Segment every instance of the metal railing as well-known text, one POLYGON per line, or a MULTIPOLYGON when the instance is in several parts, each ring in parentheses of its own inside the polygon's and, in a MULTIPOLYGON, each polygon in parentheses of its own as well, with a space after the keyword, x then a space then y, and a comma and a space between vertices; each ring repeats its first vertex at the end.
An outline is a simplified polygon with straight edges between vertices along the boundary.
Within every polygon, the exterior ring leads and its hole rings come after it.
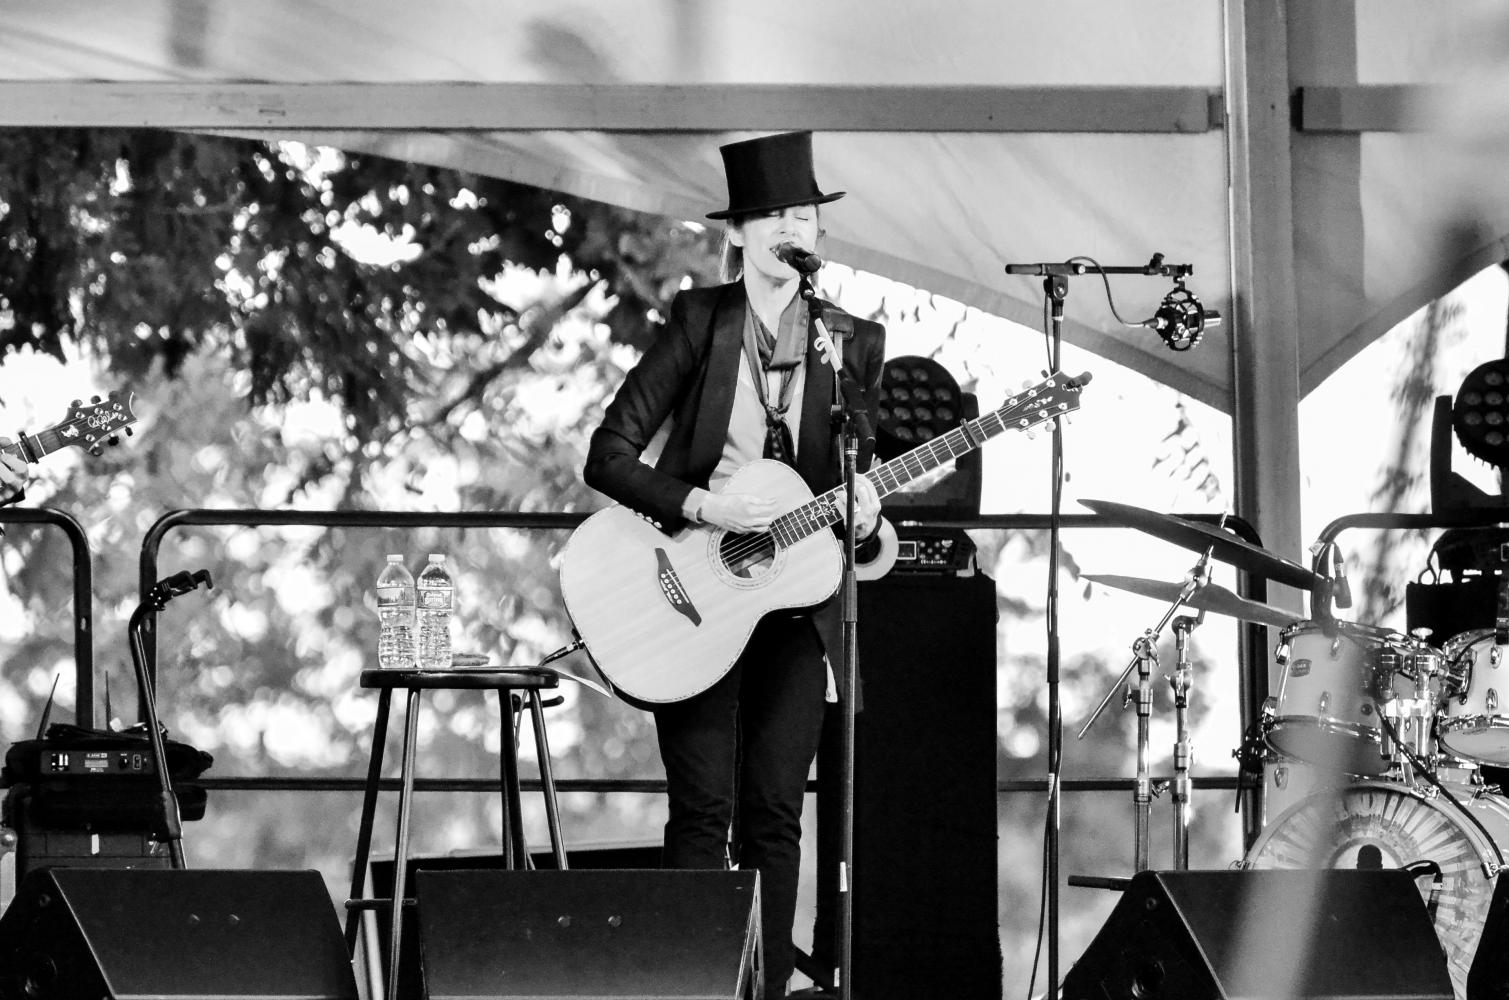
MULTIPOLYGON (((193 526, 376 528, 410 528, 570 530, 583 521, 586 514, 488 512, 432 513, 381 511, 270 511, 255 509, 184 509, 167 512, 154 523, 144 537, 139 562, 140 585, 144 594, 157 581, 160 549, 175 530, 193 526)), ((1240 676, 1239 709, 1244 733, 1256 722, 1268 692, 1266 628, 1246 623, 1237 652, 1240 676)), ((205 777, 199 780, 207 789, 361 791, 365 786, 362 778, 239 777, 223 778, 205 777)), ((1047 530, 1052 520, 1045 514, 1015 514, 904 522, 931 529, 1019 531, 1047 530)), ((663 792, 662 780, 618 779, 556 779, 559 792, 663 792)), ((417 779, 415 788, 430 791, 498 792, 498 779, 417 779)), ((1064 780, 1060 786, 1066 791, 1133 791, 1134 778, 1096 777, 1064 780)), ((1096 514, 1067 514, 1059 520, 1064 529, 1125 527, 1096 514)), ((1047 779, 1000 780, 996 785, 1001 795, 1047 791, 1047 779)), ((1243 793, 1244 845, 1249 844, 1258 832, 1255 789, 1243 793)), ((1239 593, 1256 601, 1266 601, 1266 583, 1260 576, 1238 571, 1239 593)), ((1240 782, 1235 774, 1194 778, 1196 789, 1236 789, 1240 782)), ((1223 523, 1245 541, 1261 546, 1261 540, 1249 523, 1227 514, 1223 523)), ((146 632, 149 676, 155 678, 157 643, 156 623, 149 620, 146 632)), ((1215 524, 1223 522, 1218 514, 1183 514, 1183 519, 1215 524)), ((538 790, 538 781, 525 781, 526 789, 538 790)))
POLYGON ((94 683, 93 629, 92 597, 93 587, 92 556, 86 534, 81 524, 67 512, 51 508, 0 507, 0 524, 44 524, 58 528, 65 534, 71 546, 72 591, 75 673, 75 723, 83 727, 93 727, 94 683))

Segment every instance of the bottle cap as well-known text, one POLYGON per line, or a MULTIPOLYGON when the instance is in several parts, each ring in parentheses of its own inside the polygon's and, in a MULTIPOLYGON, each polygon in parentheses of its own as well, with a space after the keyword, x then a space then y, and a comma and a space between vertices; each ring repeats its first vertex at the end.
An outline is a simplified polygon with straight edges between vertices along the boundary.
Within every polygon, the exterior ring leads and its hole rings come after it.
POLYGON ((385 559, 389 562, 401 562, 403 558, 401 554, 388 554, 385 559))
POLYGON ((436 553, 431 553, 428 557, 429 561, 434 562, 443 562, 445 558, 444 554, 436 553))

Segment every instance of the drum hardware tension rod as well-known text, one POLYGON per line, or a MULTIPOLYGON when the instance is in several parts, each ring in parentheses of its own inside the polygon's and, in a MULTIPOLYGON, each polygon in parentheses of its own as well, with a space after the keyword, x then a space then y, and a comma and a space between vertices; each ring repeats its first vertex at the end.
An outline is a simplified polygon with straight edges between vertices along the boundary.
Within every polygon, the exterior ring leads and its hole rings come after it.
POLYGON ((1136 654, 1137 644, 1149 639, 1155 646, 1163 630, 1174 616, 1180 606, 1184 605, 1209 579, 1208 563, 1213 549, 1207 549, 1185 580, 1184 587, 1156 626, 1146 631, 1134 644, 1134 656, 1108 690, 1077 734, 1077 739, 1082 739, 1106 708, 1117 691, 1137 666, 1138 660, 1136 654))

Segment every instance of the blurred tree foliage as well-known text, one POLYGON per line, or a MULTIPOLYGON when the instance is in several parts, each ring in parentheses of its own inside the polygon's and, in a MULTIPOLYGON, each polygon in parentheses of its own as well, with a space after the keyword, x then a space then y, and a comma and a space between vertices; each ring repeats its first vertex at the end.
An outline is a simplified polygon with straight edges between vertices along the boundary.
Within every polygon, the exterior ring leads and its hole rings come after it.
POLYGON ((370 156, 320 154, 302 147, 153 130, 115 131, 21 129, 0 132, 0 311, 0 358, 25 346, 62 358, 68 340, 94 348, 122 378, 138 378, 154 368, 174 377, 193 353, 213 346, 251 379, 245 396, 251 404, 284 403, 318 392, 341 405, 352 444, 382 446, 412 422, 415 389, 437 389, 417 342, 475 344, 513 326, 525 333, 441 397, 423 393, 446 412, 478 397, 504 370, 526 364, 551 336, 554 323, 592 289, 610 300, 600 319, 615 342, 642 347, 656 328, 656 313, 685 281, 712 277, 711 235, 697 229, 512 182, 370 156), (489 287, 507 266, 554 273, 564 261, 580 287, 566 301, 505 301, 489 287), (348 227, 370 227, 404 249, 404 259, 378 264, 349 253, 348 227))

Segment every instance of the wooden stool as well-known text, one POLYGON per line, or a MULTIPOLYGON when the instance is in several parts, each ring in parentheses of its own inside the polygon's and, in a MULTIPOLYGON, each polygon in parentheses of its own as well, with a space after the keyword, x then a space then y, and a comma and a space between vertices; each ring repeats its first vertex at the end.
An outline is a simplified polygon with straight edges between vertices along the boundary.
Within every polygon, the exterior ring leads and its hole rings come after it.
POLYGON ((514 720, 525 700, 531 714, 553 854, 557 868, 567 869, 540 691, 559 687, 559 675, 553 670, 537 667, 422 669, 367 669, 360 674, 360 686, 380 691, 345 925, 347 951, 354 956, 358 933, 359 911, 385 905, 391 906, 387 1000, 397 997, 403 907, 414 903, 405 897, 409 841, 409 826, 416 757, 418 700, 421 690, 497 690, 503 727, 500 742, 503 829, 502 860, 507 870, 527 866, 527 849, 524 838, 514 720), (374 816, 386 739, 392 691, 398 687, 407 690, 405 733, 402 748, 401 785, 396 827, 392 894, 388 899, 363 898, 374 816))

